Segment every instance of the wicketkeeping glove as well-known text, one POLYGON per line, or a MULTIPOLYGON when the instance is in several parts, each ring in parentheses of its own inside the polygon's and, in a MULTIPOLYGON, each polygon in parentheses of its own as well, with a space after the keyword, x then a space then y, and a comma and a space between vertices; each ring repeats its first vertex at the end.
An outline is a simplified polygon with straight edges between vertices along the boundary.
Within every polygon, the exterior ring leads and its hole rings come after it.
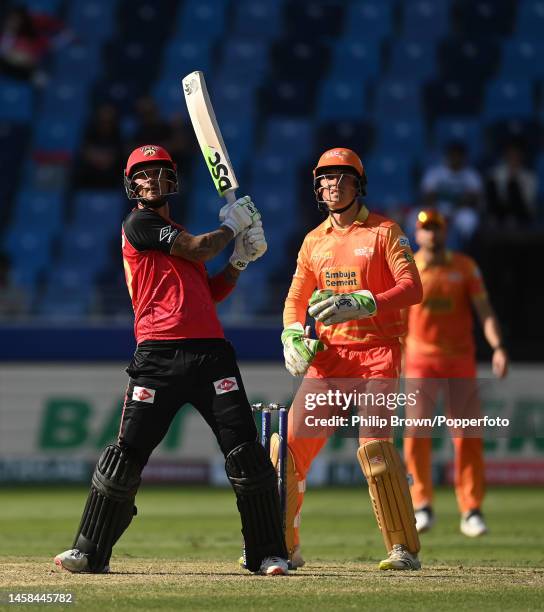
POLYGON ((227 204, 221 208, 219 215, 220 220, 222 225, 229 227, 236 236, 243 230, 259 220, 261 216, 255 205, 249 196, 245 196, 231 204, 227 204))
POLYGON ((258 220, 249 227, 237 235, 235 241, 234 250, 229 261, 232 266, 241 271, 247 267, 248 263, 256 260, 262 256, 267 251, 267 245, 261 220, 258 220))
POLYGON ((370 291, 362 290, 351 293, 336 294, 329 290, 315 290, 310 300, 309 314, 317 320, 327 325, 371 317, 375 315, 377 307, 373 294, 370 291))
POLYGON ((301 376, 305 374, 317 353, 327 349, 326 345, 319 340, 310 339, 307 335, 302 324, 298 322, 287 326, 282 333, 281 338, 284 348, 285 367, 294 376, 301 376))

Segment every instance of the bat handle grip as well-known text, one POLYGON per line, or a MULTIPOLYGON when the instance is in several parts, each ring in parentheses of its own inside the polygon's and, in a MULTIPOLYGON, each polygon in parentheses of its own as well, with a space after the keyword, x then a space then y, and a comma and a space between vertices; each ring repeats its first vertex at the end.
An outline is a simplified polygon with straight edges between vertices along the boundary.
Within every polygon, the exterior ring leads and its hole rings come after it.
POLYGON ((228 204, 233 204, 236 200, 236 192, 237 191, 233 190, 226 193, 225 194, 225 198, 228 204))

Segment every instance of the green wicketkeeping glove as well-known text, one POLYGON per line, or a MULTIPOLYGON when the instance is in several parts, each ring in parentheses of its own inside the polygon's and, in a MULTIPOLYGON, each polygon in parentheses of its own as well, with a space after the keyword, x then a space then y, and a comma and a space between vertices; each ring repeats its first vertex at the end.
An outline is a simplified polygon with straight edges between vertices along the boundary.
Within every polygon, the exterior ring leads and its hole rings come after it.
POLYGON ((350 293, 345 293, 337 294, 329 290, 316 290, 312 295, 309 302, 309 315, 326 325, 338 323, 375 316, 377 308, 375 299, 372 293, 366 290, 362 290, 350 293))
POLYGON ((326 345, 319 340, 309 338, 306 333, 302 324, 298 322, 285 327, 280 337, 284 347, 284 354, 286 369, 294 376, 301 376, 305 374, 317 353, 327 349, 326 345))

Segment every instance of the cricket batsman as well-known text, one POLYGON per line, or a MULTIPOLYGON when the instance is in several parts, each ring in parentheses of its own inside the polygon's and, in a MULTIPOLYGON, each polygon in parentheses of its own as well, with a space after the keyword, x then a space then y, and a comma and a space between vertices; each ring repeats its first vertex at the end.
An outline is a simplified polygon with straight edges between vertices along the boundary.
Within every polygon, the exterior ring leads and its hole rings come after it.
POLYGON ((55 557, 55 565, 72 572, 107 573, 113 547, 136 515, 135 497, 141 482, 141 473, 155 447, 162 441, 180 406, 191 403, 210 427, 225 457, 225 470, 236 496, 245 546, 245 565, 250 571, 267 575, 287 574, 287 553, 284 538, 275 470, 269 457, 257 440, 257 431, 231 344, 225 338, 214 305, 230 295, 241 272, 266 251, 266 243, 259 212, 248 195, 220 209, 220 228, 201 235, 192 235, 171 219, 168 198, 179 191, 176 165, 165 148, 154 145, 137 147, 129 156, 124 174, 125 193, 136 205, 122 223, 122 251, 126 280, 134 311, 137 348, 128 369, 129 378, 117 441, 102 452, 95 468, 88 497, 72 548, 55 557), (222 251, 234 239, 234 251, 224 271, 209 278, 204 263, 222 251))
MULTIPOLYGON (((327 214, 326 220, 306 235, 298 255, 297 265, 284 307, 282 340, 286 367, 292 375, 316 379, 338 378, 365 379, 398 379, 401 366, 401 340, 407 329, 401 310, 421 301, 422 291, 419 276, 408 241, 398 225, 386 217, 370 212, 360 200, 366 193, 367 178, 362 162, 354 151, 344 148, 336 148, 324 152, 313 171, 314 189, 319 209, 327 214), (305 333, 307 311, 315 320, 318 339, 309 339, 305 333)), ((413 570, 421 568, 418 554, 420 547, 405 469, 397 451, 388 437, 369 438, 360 436, 357 456, 363 473, 368 483, 371 500, 388 555, 379 565, 380 569, 413 570)), ((306 475, 313 460, 327 441, 326 436, 309 438, 295 437, 292 409, 289 415, 286 539, 292 567, 302 567, 299 531, 300 515, 304 497, 306 475)), ((277 462, 278 439, 272 439, 271 450, 273 462, 277 462)))
MULTIPOLYGON (((460 392, 453 394, 453 401, 463 402, 463 396, 476 398, 475 387, 476 367, 472 307, 476 311, 486 338, 493 351, 492 370, 499 379, 507 375, 508 357, 504 347, 499 323, 490 303, 480 271, 474 260, 466 255, 446 249, 447 227, 445 218, 435 209, 425 209, 418 213, 416 224, 416 241, 420 248, 415 256, 423 287, 423 300, 409 309, 405 357, 405 379, 454 379, 460 392)), ((469 435, 455 435, 453 439, 454 453, 454 477, 456 497, 461 515, 460 530, 465 536, 476 537, 488 532, 481 511, 484 494, 484 467, 482 438, 469 435)), ((418 532, 425 532, 433 526, 435 518, 432 507, 433 495, 431 469, 431 438, 414 435, 404 438, 404 455, 408 471, 414 477, 411 492, 414 505, 418 532)), ((434 403, 432 384, 424 384, 428 392, 425 401, 434 403)), ((465 406, 450 406, 450 411, 463 410, 465 406)), ((478 410, 479 405, 471 410, 478 410)))

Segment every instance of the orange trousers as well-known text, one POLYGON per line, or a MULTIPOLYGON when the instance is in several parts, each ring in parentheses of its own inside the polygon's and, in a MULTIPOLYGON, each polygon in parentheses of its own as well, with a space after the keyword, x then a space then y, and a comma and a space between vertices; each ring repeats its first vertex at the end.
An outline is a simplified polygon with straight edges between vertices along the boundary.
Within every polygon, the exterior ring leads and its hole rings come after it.
MULTIPOLYGON (((322 379, 328 378, 347 379, 398 379, 400 374, 401 360, 402 356, 400 344, 396 343, 389 346, 377 346, 359 350, 350 349, 349 346, 329 346, 326 351, 318 353, 307 373, 305 378, 322 379)), ((289 414, 288 445, 294 459, 298 484, 298 500, 295 521, 295 546, 300 543, 299 532, 301 511, 304 499, 306 476, 314 459, 326 443, 329 437, 295 437, 294 411, 290 410, 289 414)), ((359 437, 360 445, 371 439, 380 439, 376 438, 359 437)))
MULTIPOLYGON (((481 508, 485 494, 483 443, 480 437, 453 437, 454 453, 454 484, 458 506, 461 513, 481 508)), ((466 395, 470 388, 475 389, 476 365, 473 358, 428 358, 407 354, 405 365, 405 379, 456 379, 461 381, 463 392, 456 397, 456 401, 462 401, 462 394, 466 395)), ((411 489, 412 501, 416 510, 425 506, 432 505, 433 497, 431 452, 432 448, 432 438, 420 437, 404 437, 404 458, 408 474, 412 474, 413 482, 411 489)), ((436 397, 427 398, 436 404, 436 397)), ((453 405, 450 410, 456 410, 453 405)), ((410 416, 407 410, 406 416, 410 416)))

